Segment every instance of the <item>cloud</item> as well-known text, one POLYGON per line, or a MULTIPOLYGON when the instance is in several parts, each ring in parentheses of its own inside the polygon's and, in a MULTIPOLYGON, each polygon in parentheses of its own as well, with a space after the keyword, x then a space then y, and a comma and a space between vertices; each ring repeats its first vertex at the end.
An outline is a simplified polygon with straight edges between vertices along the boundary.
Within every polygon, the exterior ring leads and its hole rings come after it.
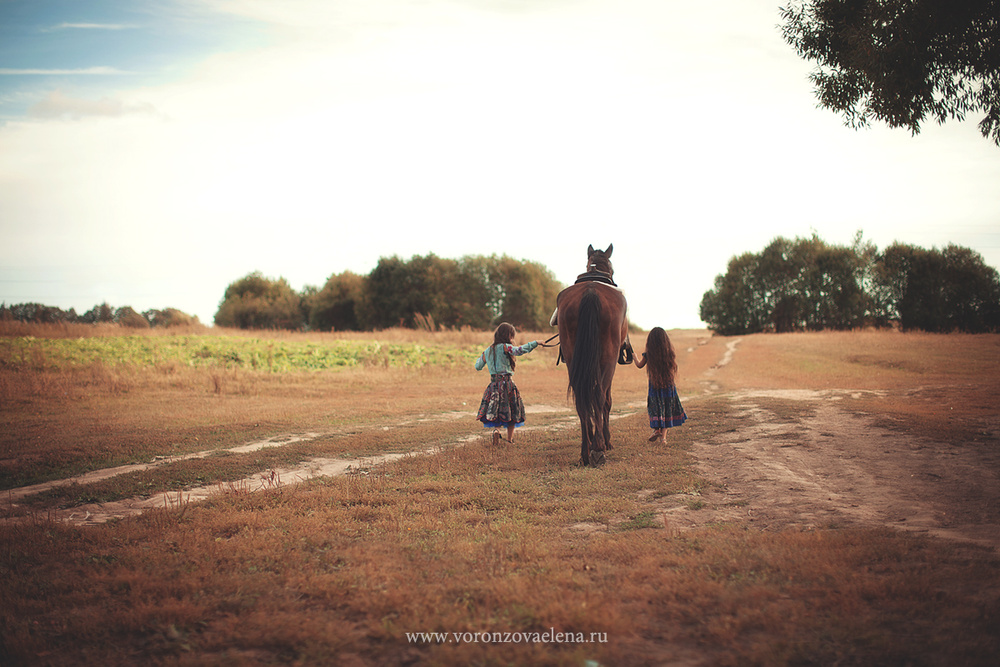
POLYGON ((50 93, 48 97, 31 107, 28 112, 29 116, 37 118, 53 118, 68 117, 78 119, 84 117, 119 117, 127 114, 140 113, 155 113, 153 106, 149 104, 136 104, 128 105, 119 100, 104 98, 97 101, 72 98, 64 95, 57 90, 50 93))
POLYGON ((124 30, 137 28, 138 26, 127 24, 111 24, 89 23, 73 23, 65 22, 47 29, 46 32, 51 31, 67 29, 89 29, 112 30, 124 30))
POLYGON ((46 69, 30 68, 22 69, 0 68, 0 75, 116 75, 131 74, 131 72, 112 67, 102 66, 73 69, 46 69))

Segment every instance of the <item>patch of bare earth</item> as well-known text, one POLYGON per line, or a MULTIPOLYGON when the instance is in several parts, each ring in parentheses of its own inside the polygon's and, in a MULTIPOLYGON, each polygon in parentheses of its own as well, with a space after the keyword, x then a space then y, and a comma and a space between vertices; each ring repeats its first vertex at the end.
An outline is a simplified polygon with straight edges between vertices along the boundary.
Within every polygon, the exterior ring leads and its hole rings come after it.
MULTIPOLYGON (((932 433, 918 436, 885 426, 885 418, 849 409, 846 404, 871 392, 844 390, 746 390, 717 396, 726 399, 741 423, 739 428, 693 444, 697 471, 710 482, 697 498, 672 496, 653 501, 667 528, 680 532, 716 523, 738 522, 768 530, 821 528, 833 526, 886 526, 1000 549, 1000 456, 993 447, 935 440, 932 433), (774 406, 791 406, 797 415, 793 418, 775 413, 774 406)), ((706 394, 717 390, 711 374, 731 358, 736 346, 733 341, 723 361, 705 374, 706 394)))

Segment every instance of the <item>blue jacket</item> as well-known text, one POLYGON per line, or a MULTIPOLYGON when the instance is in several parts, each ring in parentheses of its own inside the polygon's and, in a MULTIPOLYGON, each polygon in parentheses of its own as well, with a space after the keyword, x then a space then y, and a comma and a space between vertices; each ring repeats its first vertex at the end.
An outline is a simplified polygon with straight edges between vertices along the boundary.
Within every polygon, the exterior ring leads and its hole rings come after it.
POLYGON ((508 344, 499 344, 492 346, 483 352, 477 359, 475 363, 475 367, 477 371, 481 370, 488 366, 491 374, 511 374, 510 361, 507 356, 502 350, 506 350, 511 356, 518 356, 530 352, 538 346, 538 341, 532 341, 520 346, 515 346, 508 344))

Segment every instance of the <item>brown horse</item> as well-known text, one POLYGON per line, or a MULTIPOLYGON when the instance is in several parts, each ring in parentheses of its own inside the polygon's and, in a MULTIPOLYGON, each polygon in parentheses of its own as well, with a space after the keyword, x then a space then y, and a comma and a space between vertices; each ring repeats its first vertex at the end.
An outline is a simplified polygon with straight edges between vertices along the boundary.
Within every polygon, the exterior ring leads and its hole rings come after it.
POLYGON ((576 284, 563 290, 557 297, 557 315, 561 352, 566 363, 569 376, 569 391, 573 393, 582 431, 581 460, 582 465, 601 465, 605 459, 605 452, 611 449, 609 419, 612 404, 611 388, 620 352, 627 341, 628 325, 626 315, 627 306, 625 297, 612 280, 613 270, 609 259, 613 249, 613 243, 605 251, 595 250, 592 245, 588 248, 588 271, 578 277, 576 284))

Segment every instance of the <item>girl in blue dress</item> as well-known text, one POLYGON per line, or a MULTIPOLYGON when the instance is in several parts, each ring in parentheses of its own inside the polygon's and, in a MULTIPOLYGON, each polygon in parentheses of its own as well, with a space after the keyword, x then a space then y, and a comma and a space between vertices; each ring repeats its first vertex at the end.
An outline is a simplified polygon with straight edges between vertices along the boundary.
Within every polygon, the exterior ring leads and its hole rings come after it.
MULTIPOLYGON (((513 442, 514 429, 523 425, 525 418, 525 409, 519 392, 512 378, 512 374, 516 364, 514 357, 531 352, 539 345, 539 340, 532 341, 520 346, 512 345, 516 331, 512 324, 500 323, 494 334, 494 343, 476 359, 475 367, 477 371, 488 367, 491 375, 491 380, 483 395, 477 416, 486 428, 507 428, 507 442, 513 442)), ((499 440, 499 432, 495 432, 493 438, 495 445, 499 440)))
POLYGON ((647 335, 646 350, 641 356, 634 359, 635 365, 640 369, 647 366, 648 384, 647 410, 653 434, 648 441, 665 443, 665 429, 683 424, 687 417, 679 399, 675 384, 675 378, 677 369, 676 356, 673 346, 664 329, 655 326, 647 335))

